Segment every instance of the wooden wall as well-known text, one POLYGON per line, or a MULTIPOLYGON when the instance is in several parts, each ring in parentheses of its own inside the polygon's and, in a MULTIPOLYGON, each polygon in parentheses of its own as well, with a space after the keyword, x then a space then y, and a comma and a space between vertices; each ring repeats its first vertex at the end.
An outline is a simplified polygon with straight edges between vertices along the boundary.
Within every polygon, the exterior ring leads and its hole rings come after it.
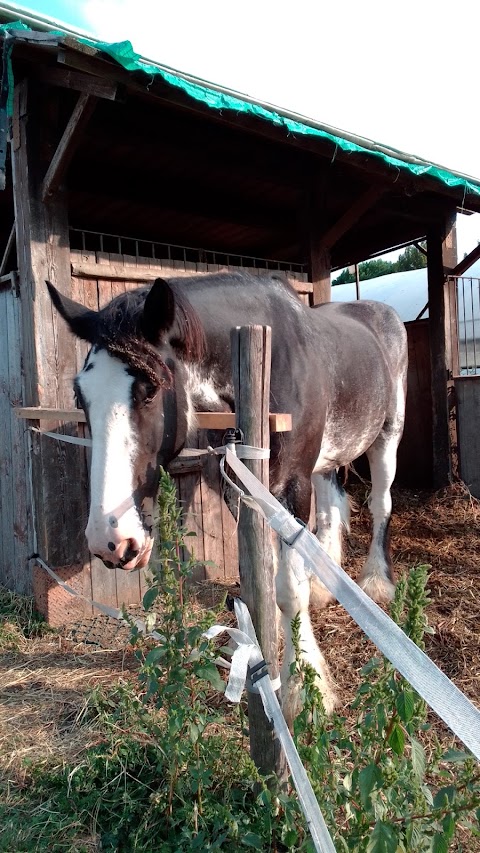
POLYGON ((480 417, 480 376, 455 377, 455 387, 457 406, 458 440, 460 451, 460 476, 475 497, 480 498, 480 433, 479 429, 480 417))
POLYGON ((432 428, 432 404, 429 333, 429 320, 419 320, 406 323, 409 361, 407 380, 407 396, 405 429, 399 448, 396 483, 408 487, 428 488, 432 485, 433 469, 432 428))
POLYGON ((13 408, 22 404, 23 396, 23 380, 21 314, 21 304, 17 291, 18 278, 15 272, 0 279, 0 503, 0 582, 8 588, 22 593, 31 592, 27 559, 33 547, 32 510, 29 477, 30 442, 26 422, 16 419, 13 408))

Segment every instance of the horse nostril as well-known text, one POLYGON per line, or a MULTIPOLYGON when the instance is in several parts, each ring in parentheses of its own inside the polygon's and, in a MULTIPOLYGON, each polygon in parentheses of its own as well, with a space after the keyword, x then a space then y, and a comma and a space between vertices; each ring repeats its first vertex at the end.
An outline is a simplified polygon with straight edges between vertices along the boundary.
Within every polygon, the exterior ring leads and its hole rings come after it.
POLYGON ((115 543, 111 542, 108 542, 108 547, 111 552, 114 552, 116 548, 116 547, 115 543))
POLYGON ((139 548, 137 542, 131 538, 128 542, 127 547, 120 561, 121 564, 123 565, 127 564, 137 556, 139 552, 139 548))

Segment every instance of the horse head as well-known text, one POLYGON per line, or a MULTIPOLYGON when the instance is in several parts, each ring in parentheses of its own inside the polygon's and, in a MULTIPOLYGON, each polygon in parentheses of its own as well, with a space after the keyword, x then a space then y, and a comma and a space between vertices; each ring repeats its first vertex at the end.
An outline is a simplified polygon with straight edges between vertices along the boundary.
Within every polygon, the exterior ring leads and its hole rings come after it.
POLYGON ((74 379, 75 395, 86 416, 92 439, 89 517, 85 533, 90 551, 101 559, 108 568, 134 569, 144 567, 148 562, 153 547, 153 506, 158 488, 160 466, 166 466, 182 449, 187 433, 190 413, 184 378, 184 363, 201 345, 201 336, 192 311, 164 280, 158 278, 151 287, 121 294, 98 312, 72 301, 47 282, 52 301, 74 335, 88 342, 91 346, 83 367, 74 379))

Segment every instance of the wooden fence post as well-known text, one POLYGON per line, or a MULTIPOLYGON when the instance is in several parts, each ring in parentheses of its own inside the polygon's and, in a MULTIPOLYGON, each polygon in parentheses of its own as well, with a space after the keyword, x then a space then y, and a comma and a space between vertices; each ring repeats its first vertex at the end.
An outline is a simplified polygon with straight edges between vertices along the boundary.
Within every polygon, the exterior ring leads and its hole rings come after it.
MULTIPOLYGON (((241 511, 238 530, 239 563, 241 595, 250 612, 260 646, 269 667, 270 677, 275 678, 279 675, 276 602, 271 540, 268 526, 261 516, 255 511, 243 506, 241 511)), ((236 405, 237 427, 242 430, 246 444, 266 448, 270 447, 269 412, 271 352, 271 327, 256 325, 231 329, 232 366, 236 405)), ((285 757, 271 726, 265 715, 259 694, 248 693, 248 712, 251 756, 259 770, 265 774, 275 773, 281 782, 285 780, 287 775, 285 757)), ((269 460, 246 460, 245 463, 259 480, 268 488, 269 484, 269 460)))

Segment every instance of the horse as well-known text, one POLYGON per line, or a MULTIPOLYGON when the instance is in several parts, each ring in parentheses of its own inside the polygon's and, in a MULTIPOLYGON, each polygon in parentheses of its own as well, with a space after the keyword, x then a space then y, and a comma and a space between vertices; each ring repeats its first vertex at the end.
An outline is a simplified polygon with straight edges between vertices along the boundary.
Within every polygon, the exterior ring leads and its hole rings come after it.
MULTIPOLYGON (((136 569, 147 566, 153 546, 153 506, 158 490, 160 465, 166 468, 184 447, 195 428, 197 411, 234 411, 234 398, 230 360, 230 328, 254 322, 272 327, 272 353, 270 411, 292 413, 292 430, 271 435, 270 490, 296 518, 308 523, 313 485, 316 496, 316 537, 331 557, 341 565, 342 530, 349 522, 348 499, 336 473, 366 452, 370 467, 372 534, 368 556, 359 578, 360 585, 376 602, 388 602, 395 593, 389 545, 389 525, 392 507, 391 486, 395 475, 397 450, 404 426, 407 362, 406 327, 391 307, 372 301, 322 304, 313 308, 303 304, 292 287, 281 275, 240 272, 163 280, 118 296, 98 312, 72 301, 47 282, 52 302, 73 333, 91 345, 83 367, 74 379, 75 397, 85 413, 92 439, 89 518, 85 532, 90 550, 109 568, 136 569)), ((309 612, 310 592, 314 603, 324 606, 331 596, 319 582, 299 582, 298 553, 278 542, 276 546, 276 599, 285 636, 285 649, 281 673, 284 714, 291 723, 298 710, 300 687, 290 672, 294 656, 291 621, 299 616, 301 657, 316 670, 325 708, 331 712, 336 702, 334 682, 313 633, 309 612)))

